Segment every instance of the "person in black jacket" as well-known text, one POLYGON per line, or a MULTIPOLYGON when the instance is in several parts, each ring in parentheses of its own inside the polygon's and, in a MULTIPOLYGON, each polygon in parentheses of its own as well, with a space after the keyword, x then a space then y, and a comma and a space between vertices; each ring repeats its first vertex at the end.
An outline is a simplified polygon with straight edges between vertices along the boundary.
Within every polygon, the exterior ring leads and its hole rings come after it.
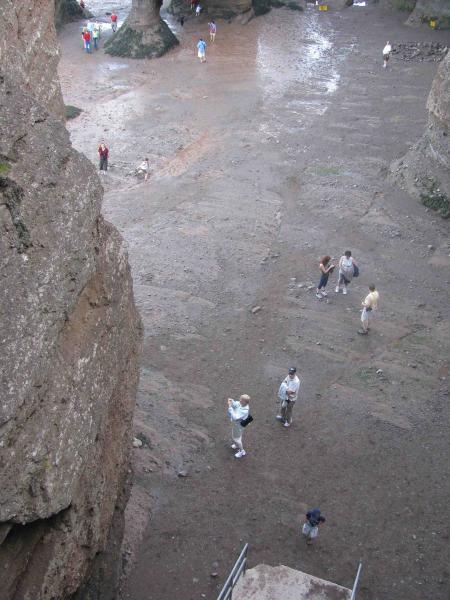
POLYGON ((306 521, 303 526, 302 531, 303 534, 306 538, 306 544, 312 544, 313 539, 317 537, 318 533, 318 529, 320 524, 325 522, 325 517, 321 515, 321 510, 317 508, 311 510, 306 513, 306 521))

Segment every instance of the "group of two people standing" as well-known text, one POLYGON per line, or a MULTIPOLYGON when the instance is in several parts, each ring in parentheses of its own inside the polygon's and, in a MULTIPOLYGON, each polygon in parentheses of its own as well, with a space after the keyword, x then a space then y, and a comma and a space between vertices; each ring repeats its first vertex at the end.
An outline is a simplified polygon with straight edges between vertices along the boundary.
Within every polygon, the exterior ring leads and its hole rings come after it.
MULTIPOLYGON (((201 37, 197 44, 198 57, 200 60, 200 62, 206 62, 206 42, 201 37)), ((210 41, 214 43, 217 30, 217 27, 213 19, 208 25, 210 37, 210 41)))
MULTIPOLYGON (((239 401, 228 398, 228 416, 232 424, 232 438, 233 442, 231 446, 232 450, 237 450, 235 457, 239 459, 245 456, 246 452, 243 447, 242 438, 244 429, 253 419, 250 414, 250 396, 246 394, 240 396, 239 401)), ((298 397, 298 393, 300 388, 300 380, 296 373, 296 367, 290 367, 288 374, 281 384, 278 392, 279 406, 280 404, 279 414, 277 414, 276 419, 282 422, 285 427, 289 427, 292 422, 292 413, 293 407, 298 397)))

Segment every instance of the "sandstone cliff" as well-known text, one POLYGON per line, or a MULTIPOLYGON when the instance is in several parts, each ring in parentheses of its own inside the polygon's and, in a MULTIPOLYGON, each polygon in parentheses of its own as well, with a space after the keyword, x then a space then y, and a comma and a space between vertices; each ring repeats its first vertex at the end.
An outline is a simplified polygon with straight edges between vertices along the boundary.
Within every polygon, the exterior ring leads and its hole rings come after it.
POLYGON ((54 23, 54 0, 4 0, 0 5, 0 208, 1 305, 0 506, 0 599, 29 598, 33 600, 69 598, 89 575, 95 556, 104 549, 115 510, 125 507, 131 424, 138 373, 138 353, 141 335, 140 322, 134 306, 130 273, 122 238, 100 215, 102 189, 96 172, 88 160, 73 150, 62 119, 63 104, 56 73, 58 55, 54 23))
POLYGON ((413 195, 421 199, 424 204, 440 211, 443 216, 450 217, 450 56, 448 52, 437 71, 427 103, 428 113, 428 126, 424 135, 403 158, 393 163, 391 167, 391 171, 395 179, 413 195))

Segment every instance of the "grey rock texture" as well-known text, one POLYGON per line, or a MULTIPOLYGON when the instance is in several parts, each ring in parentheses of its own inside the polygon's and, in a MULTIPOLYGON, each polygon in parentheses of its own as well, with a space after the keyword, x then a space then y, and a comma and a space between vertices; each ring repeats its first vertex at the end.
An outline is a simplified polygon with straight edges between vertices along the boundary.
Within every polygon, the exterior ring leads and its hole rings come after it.
POLYGON ((450 28, 450 2, 447 0, 417 0, 415 7, 407 21, 408 25, 416 26, 421 24, 423 22, 429 22, 432 18, 437 20, 438 27, 444 29, 450 28))
POLYGON ((155 58, 161 56, 168 50, 179 43, 176 37, 171 31, 165 22, 160 18, 160 9, 162 5, 162 0, 133 0, 130 12, 124 23, 118 30, 105 44, 105 52, 115 56, 138 58, 155 58))
POLYGON ((0 387, 0 599, 29 598, 34 600, 71 598, 92 570, 94 557, 105 549, 113 518, 126 504, 132 422, 142 327, 134 305, 130 272, 122 238, 101 216, 102 189, 95 170, 87 159, 72 149, 62 118, 63 104, 56 72, 58 58, 53 0, 5 0, 0 7, 0 262, 2 285, 0 289, 1 322, 0 387))
POLYGON ((14 76, 21 84, 23 91, 32 93, 38 103, 46 107, 54 113, 63 116, 64 108, 59 82, 56 75, 56 71, 59 58, 59 49, 55 41, 54 26, 54 6, 52 1, 41 0, 35 3, 25 0, 21 2, 13 0, 1 0, 0 5, 0 68, 14 68, 14 76))
POLYGON ((443 216, 450 216, 450 54, 448 53, 439 66, 427 101, 428 115, 428 126, 424 135, 403 158, 393 163, 390 168, 394 178, 414 196, 420 198, 427 206, 439 210, 443 216))

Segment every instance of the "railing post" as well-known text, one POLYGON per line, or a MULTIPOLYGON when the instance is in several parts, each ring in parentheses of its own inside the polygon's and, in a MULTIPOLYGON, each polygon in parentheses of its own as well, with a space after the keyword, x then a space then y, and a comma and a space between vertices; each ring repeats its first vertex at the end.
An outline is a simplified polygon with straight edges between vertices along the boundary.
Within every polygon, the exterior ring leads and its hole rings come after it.
POLYGON ((360 574, 362 569, 362 562, 360 561, 352 590, 352 592, 350 600, 355 600, 356 598, 356 591, 359 581, 360 574))
POLYGON ((239 579, 243 571, 245 574, 247 560, 248 548, 248 543, 246 543, 230 573, 218 597, 218 600, 232 600, 232 594, 234 587, 239 579))

